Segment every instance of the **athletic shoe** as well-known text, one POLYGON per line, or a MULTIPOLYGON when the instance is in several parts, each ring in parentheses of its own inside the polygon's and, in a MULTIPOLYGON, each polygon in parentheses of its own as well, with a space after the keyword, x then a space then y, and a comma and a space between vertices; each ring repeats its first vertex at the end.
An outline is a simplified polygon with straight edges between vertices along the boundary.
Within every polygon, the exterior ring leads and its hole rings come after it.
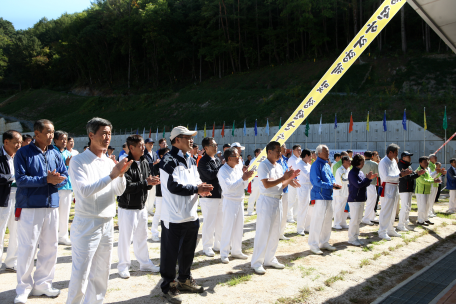
POLYGON ((373 218, 375 219, 371 220, 372 223, 379 223, 379 219, 377 218, 373 218))
POLYGON ((178 281, 178 287, 179 291, 184 291, 192 293, 202 293, 204 292, 204 288, 203 287, 196 284, 195 280, 191 277, 184 282, 182 282, 178 281))
POLYGON ((391 237, 402 237, 402 235, 395 231, 390 231, 392 232, 388 232, 388 236, 391 237))
POLYGON ((425 222, 417 222, 417 225, 428 226, 429 226, 429 224, 425 222))
POLYGON ((247 258, 248 260, 248 256, 242 253, 234 255, 232 253, 231 257, 233 258, 246 260, 247 258))
POLYGON ((361 222, 367 225, 372 226, 374 225, 370 220, 368 221, 364 221, 364 220, 361 222))
POLYGON ((229 263, 229 261, 228 257, 226 257, 222 256, 221 259, 222 263, 227 264, 229 263))
POLYGON ((161 241, 160 240, 159 236, 157 235, 152 235, 151 239, 153 240, 151 241, 157 242, 161 241))
POLYGON ((160 267, 152 264, 152 265, 142 268, 140 268, 140 271, 146 272, 150 272, 157 273, 160 271, 160 267))
POLYGON ((283 235, 278 238, 281 240, 290 240, 290 238, 289 238, 284 235, 283 235))
POLYGON ((274 262, 272 263, 264 266, 268 266, 278 269, 284 269, 285 267, 286 266, 278 262, 274 262))
POLYGON ((358 241, 360 240, 356 240, 354 241, 348 241, 348 243, 353 245, 356 246, 362 246, 362 244, 358 241))
POLYGON ((387 235, 380 236, 380 235, 378 236, 384 240, 389 241, 391 241, 391 238, 387 235))
POLYGON ((344 224, 346 225, 343 224, 341 225, 342 229, 348 229, 349 227, 349 225, 344 224))
POLYGON ((318 255, 322 255, 324 253, 319 249, 310 249, 311 252, 318 255))
POLYGON ((299 232, 297 232, 298 235, 305 236, 305 232, 303 231, 299 232))
POLYGON ((288 223, 296 223, 296 221, 292 219, 291 220, 287 220, 288 223))
POLYGON ((130 278, 130 272, 127 270, 123 271, 121 271, 119 272, 119 276, 124 279, 126 279, 130 278))
POLYGON ((220 252, 220 249, 218 248, 213 248, 211 249, 215 252, 220 252))
POLYGON ((340 230, 343 228, 339 225, 334 225, 332 228, 339 230, 340 230))
POLYGON ((163 294, 163 297, 171 303, 175 304, 179 304, 183 301, 179 291, 177 288, 177 282, 171 282, 170 284, 170 288, 168 292, 169 293, 163 294))
POLYGON ((265 274, 266 272, 263 266, 258 266, 260 267, 253 268, 255 272, 255 273, 260 274, 265 274))
POLYGON ((256 213, 254 212, 249 212, 248 211, 247 216, 252 216, 256 213))
POLYGON ((203 251, 206 256, 210 257, 214 257, 215 255, 214 251, 210 248, 209 248, 205 250, 203 250, 203 251))
POLYGON ((43 290, 39 290, 34 288, 30 294, 33 296, 39 296, 44 295, 48 297, 55 297, 59 296, 60 292, 61 291, 52 287, 51 288, 43 290))
POLYGON ((320 246, 320 249, 323 249, 331 251, 335 251, 336 249, 336 248, 328 244, 324 244, 321 248, 320 246))
POLYGON ((69 239, 59 239, 58 244, 61 245, 71 246, 72 243, 71 242, 69 239))
POLYGON ((26 303, 29 295, 30 294, 26 292, 26 293, 18 295, 17 294, 14 300, 14 302, 15 304, 19 303, 22 304, 26 303))
POLYGON ((432 218, 436 217, 436 215, 434 214, 430 214, 429 217, 432 218))
POLYGON ((397 228, 396 229, 400 231, 406 231, 404 232, 409 231, 405 226, 404 226, 397 226, 397 228))
POLYGON ((430 225, 434 225, 434 223, 428 220, 426 221, 425 222, 430 225))
POLYGON ((15 273, 17 272, 15 265, 14 267, 6 267, 5 270, 6 272, 10 272, 15 273))

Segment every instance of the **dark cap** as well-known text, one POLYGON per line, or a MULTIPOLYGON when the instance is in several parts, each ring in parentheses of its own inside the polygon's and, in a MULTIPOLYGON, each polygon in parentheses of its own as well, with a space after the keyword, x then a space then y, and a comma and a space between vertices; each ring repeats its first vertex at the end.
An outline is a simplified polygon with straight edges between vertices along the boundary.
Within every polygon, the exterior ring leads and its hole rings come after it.
POLYGON ((407 151, 405 151, 401 153, 401 158, 403 158, 405 156, 413 156, 413 154, 407 151))
POLYGON ((229 148, 232 146, 229 144, 225 144, 224 143, 223 148, 229 148))
POLYGON ((155 143, 155 142, 152 138, 149 138, 145 139, 145 144, 150 143, 150 142, 155 143))
POLYGON ((115 150, 115 148, 111 146, 108 146, 108 150, 115 150))

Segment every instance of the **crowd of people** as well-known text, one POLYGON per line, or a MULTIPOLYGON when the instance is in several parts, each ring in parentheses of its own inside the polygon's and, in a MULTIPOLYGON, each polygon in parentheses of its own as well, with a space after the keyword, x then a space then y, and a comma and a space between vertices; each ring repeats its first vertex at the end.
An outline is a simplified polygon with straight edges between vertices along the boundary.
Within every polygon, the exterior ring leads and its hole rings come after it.
POLYGON ((272 140, 266 147, 266 156, 261 159, 255 172, 249 169, 261 152, 260 148, 254 151, 255 158, 242 159, 243 146, 239 143, 225 144, 220 152, 215 138, 207 137, 201 141, 202 151, 194 140, 196 132, 180 126, 171 129, 169 148, 165 137, 158 142, 159 149, 155 151, 153 139, 130 134, 117 160, 110 145, 112 126, 108 120, 95 117, 86 126, 89 143, 80 154, 74 148, 74 141, 65 131, 55 130, 52 122, 45 119, 34 122, 34 137, 11 130, 3 133, 3 147, 0 152, 0 252, 3 252, 4 231, 9 228, 9 243, 5 261, 5 271, 17 272, 16 303, 26 303, 29 295, 57 297, 61 291, 52 286, 59 244, 72 247, 72 268, 66 303, 103 303, 107 290, 114 238, 114 216, 118 216, 119 235, 117 272, 121 278, 129 278, 131 242, 141 271, 161 273, 163 297, 172 303, 182 303, 181 292, 202 293, 205 289, 196 283, 191 274, 200 225, 197 209, 200 204, 203 220, 202 237, 203 253, 212 258, 219 252, 221 262, 227 264, 233 259, 249 260, 249 256, 242 252, 245 194, 249 188, 247 215, 257 214, 256 229, 250 265, 257 274, 265 274, 265 267, 285 268, 275 256, 279 241, 289 239, 285 234, 286 224, 297 222, 296 233, 302 236, 308 235, 308 247, 315 254, 323 254, 323 250, 334 251, 338 249, 329 243, 332 229, 347 229, 347 242, 355 246, 361 246, 360 225, 379 225, 378 236, 386 240, 401 236, 397 231, 413 230, 409 216, 413 192, 416 196, 418 208, 417 225, 433 225, 430 219, 435 216, 433 206, 442 184, 442 178, 446 176, 450 199, 448 213, 456 213, 456 159, 452 158, 447 171, 434 155, 420 157, 418 167, 414 170, 411 163, 412 154, 406 151, 401 153, 398 145, 390 144, 383 159, 375 150, 354 155, 351 149, 335 155, 334 163, 330 162, 328 146, 320 145, 313 151, 294 145, 288 158, 286 145, 272 140), (160 242, 160 266, 156 265, 149 259, 148 244, 148 214, 153 214, 151 231, 152 241, 160 242), (69 232, 69 214, 74 201, 75 215, 69 232), (393 226, 396 216, 400 219, 397 228, 393 226))

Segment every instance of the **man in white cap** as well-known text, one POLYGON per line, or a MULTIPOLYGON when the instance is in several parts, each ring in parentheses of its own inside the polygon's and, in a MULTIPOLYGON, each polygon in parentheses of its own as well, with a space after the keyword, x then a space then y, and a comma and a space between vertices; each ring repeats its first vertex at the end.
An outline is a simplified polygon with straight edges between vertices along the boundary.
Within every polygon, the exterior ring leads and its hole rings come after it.
POLYGON ((75 216, 71 226, 72 256, 72 269, 68 292, 67 304, 94 303, 103 303, 107 290, 111 261, 111 256, 114 239, 114 229, 113 218, 116 214, 116 197, 124 193, 126 186, 126 181, 124 174, 130 167, 133 161, 126 158, 116 164, 105 155, 111 139, 112 124, 105 119, 96 117, 87 122, 86 128, 89 139, 89 148, 82 153, 73 157, 69 165, 69 172, 76 200, 75 209, 75 216))
POLYGON ((198 194, 202 196, 210 196, 214 186, 202 182, 198 172, 195 159, 189 156, 188 152, 193 148, 193 137, 198 133, 181 126, 173 128, 170 137, 172 147, 171 151, 164 156, 160 163, 160 177, 163 200, 161 214, 161 226, 162 230, 161 239, 160 264, 160 273, 163 279, 161 286, 164 298, 173 303, 181 303, 180 291, 199 293, 204 291, 203 287, 197 285, 191 274, 191 268, 197 243, 198 231, 200 226, 197 211, 197 204, 198 194), (179 274, 176 283, 176 265, 177 261, 179 265, 179 274))
POLYGON ((260 195, 257 205, 257 215, 256 232, 254 242, 254 249, 251 262, 251 266, 257 274, 263 274, 266 272, 263 266, 268 266, 280 269, 286 268, 283 264, 279 263, 275 255, 278 245, 282 214, 282 198, 283 188, 290 184, 299 187, 299 183, 293 179, 299 175, 300 171, 291 169, 284 173, 281 165, 277 163, 281 156, 281 144, 276 141, 272 141, 266 146, 267 158, 261 162, 258 168, 258 174, 260 181, 260 195))
POLYGON ((246 150, 245 149, 245 146, 242 146, 239 142, 235 142, 231 144, 231 148, 233 148, 233 147, 237 149, 240 157, 240 161, 238 165, 241 169, 244 165, 242 164, 244 164, 242 156, 242 151, 246 150))
MULTIPOLYGON (((298 189, 290 186, 288 196, 288 209, 283 212, 287 211, 287 222, 291 223, 295 223, 297 218, 297 213, 298 189)), ((301 160, 301 156, 302 150, 301 146, 297 144, 293 146, 292 151, 292 156, 288 160, 287 167, 295 170, 298 168, 298 164, 301 160)))

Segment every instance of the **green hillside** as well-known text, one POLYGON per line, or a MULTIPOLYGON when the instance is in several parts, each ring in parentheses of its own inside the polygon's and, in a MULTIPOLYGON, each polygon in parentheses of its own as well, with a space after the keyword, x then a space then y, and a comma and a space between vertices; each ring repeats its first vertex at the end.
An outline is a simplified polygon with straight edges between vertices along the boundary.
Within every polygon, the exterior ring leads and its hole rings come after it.
MULTIPOLYGON (((0 104, 0 113, 31 121, 46 117, 54 121, 56 128, 64 130, 76 135, 84 134, 85 123, 94 116, 107 117, 113 124, 116 132, 139 128, 158 128, 162 133, 164 125, 169 130, 172 125, 189 125, 192 129, 197 123, 200 130, 206 121, 209 130, 214 122, 220 128, 224 121, 231 127, 234 119, 237 127, 242 127, 245 118, 249 127, 253 126, 256 118, 259 126, 264 126, 268 117, 270 125, 278 125, 280 117, 285 120, 303 99, 332 63, 335 58, 328 58, 320 61, 307 61, 278 66, 271 66, 222 78, 214 78, 176 90, 161 91, 153 89, 142 89, 135 94, 103 88, 89 88, 102 93, 102 96, 80 96, 67 92, 60 92, 44 89, 22 91, 5 103, 0 104)), ((322 113, 324 123, 333 122, 335 112, 338 117, 338 122, 348 122, 352 111, 354 121, 365 121, 367 112, 370 111, 370 120, 381 120, 386 109, 388 120, 402 119, 403 108, 407 108, 407 118, 423 125, 423 107, 427 107, 427 121, 429 130, 443 137, 442 121, 445 104, 448 112, 448 129, 450 133, 456 131, 456 119, 452 113, 456 113, 455 91, 456 77, 456 56, 446 56, 442 58, 420 57, 411 57, 373 58, 366 55, 361 58, 362 64, 356 63, 309 117, 309 123, 318 123, 322 113)), ((0 96, 2 102, 11 96, 0 96)))

